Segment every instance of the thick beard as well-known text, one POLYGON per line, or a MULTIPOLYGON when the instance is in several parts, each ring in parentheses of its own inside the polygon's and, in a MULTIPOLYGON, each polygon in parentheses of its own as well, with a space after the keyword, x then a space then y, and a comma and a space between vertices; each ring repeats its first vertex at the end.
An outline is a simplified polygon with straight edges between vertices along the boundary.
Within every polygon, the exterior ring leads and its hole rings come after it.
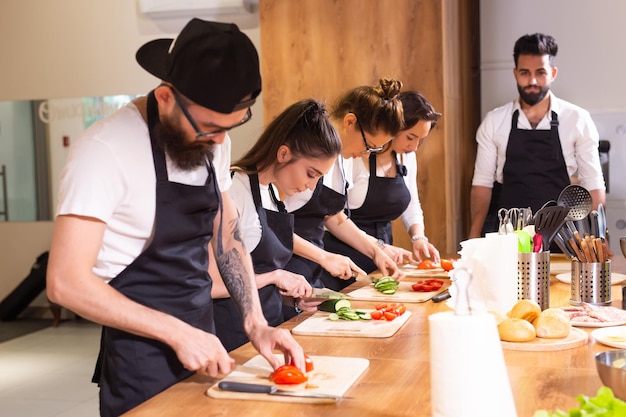
POLYGON ((195 141, 190 143, 186 142, 185 133, 178 127, 166 120, 161 119, 155 126, 154 130, 157 144, 164 149, 176 166, 183 171, 190 171, 200 166, 205 164, 207 159, 212 160, 214 143, 201 142, 195 141))
POLYGON ((517 85, 518 92, 522 101, 531 106, 535 105, 544 99, 550 90, 549 86, 540 87, 539 93, 526 93, 523 86, 517 85))

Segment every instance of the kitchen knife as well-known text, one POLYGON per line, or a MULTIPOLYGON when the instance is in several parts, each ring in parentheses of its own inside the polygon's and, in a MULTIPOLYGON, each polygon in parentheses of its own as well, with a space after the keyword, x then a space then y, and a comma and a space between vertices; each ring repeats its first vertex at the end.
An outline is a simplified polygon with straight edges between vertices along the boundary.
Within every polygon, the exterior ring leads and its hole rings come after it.
POLYGON ((282 390, 272 385, 255 384, 227 381, 220 381, 217 386, 222 390, 237 392, 253 393, 288 396, 297 397, 316 398, 337 400, 343 398, 347 398, 339 395, 311 392, 282 390))
POLYGON ((434 303, 438 303, 443 301, 451 297, 451 295, 447 289, 446 290, 432 297, 431 299, 434 303))
POLYGON ((309 299, 324 299, 322 300, 331 299, 343 299, 348 298, 348 296, 339 292, 326 288, 313 288, 312 296, 304 298, 309 299))

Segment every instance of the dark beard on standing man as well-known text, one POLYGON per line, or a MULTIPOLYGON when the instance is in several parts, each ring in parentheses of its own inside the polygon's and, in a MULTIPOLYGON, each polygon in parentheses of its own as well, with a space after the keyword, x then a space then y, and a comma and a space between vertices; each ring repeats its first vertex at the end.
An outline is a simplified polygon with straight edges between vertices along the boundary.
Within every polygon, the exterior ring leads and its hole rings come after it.
POLYGON ((195 141, 190 143, 186 142, 185 135, 178 126, 174 125, 167 120, 159 120, 154 128, 157 144, 164 149, 176 166, 182 170, 189 171, 206 164, 206 160, 212 160, 214 143, 201 142, 195 141))
POLYGON ((535 105, 545 98, 548 93, 550 89, 549 86, 538 87, 540 91, 537 93, 529 93, 525 92, 523 87, 518 84, 517 87, 520 97, 525 103, 531 106, 535 105))

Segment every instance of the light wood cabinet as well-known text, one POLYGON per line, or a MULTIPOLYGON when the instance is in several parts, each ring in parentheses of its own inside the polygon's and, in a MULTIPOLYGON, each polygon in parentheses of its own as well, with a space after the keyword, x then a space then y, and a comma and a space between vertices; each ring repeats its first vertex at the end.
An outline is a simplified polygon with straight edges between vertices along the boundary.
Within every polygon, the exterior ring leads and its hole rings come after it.
MULTIPOLYGON (((263 78, 263 104, 266 124, 294 101, 309 97, 326 100, 330 104, 342 92, 359 85, 374 85, 381 76, 403 80, 404 88, 421 91, 444 117, 418 151, 418 187, 425 215, 427 236, 444 253, 454 253, 469 229, 469 192, 475 154, 474 134, 480 120, 478 0, 260 0, 261 67, 263 78)), ((394 237, 396 245, 409 247, 410 240, 401 223, 394 223, 394 237)))

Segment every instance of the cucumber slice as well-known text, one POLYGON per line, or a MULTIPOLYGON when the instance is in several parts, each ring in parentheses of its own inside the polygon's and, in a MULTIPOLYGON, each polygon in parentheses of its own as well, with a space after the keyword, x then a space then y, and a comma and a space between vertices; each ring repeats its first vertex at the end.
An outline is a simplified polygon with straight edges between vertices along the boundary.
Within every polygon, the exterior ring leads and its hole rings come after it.
POLYGON ((339 315, 335 313, 330 313, 329 315, 329 319, 332 321, 336 321, 339 320, 339 315))

